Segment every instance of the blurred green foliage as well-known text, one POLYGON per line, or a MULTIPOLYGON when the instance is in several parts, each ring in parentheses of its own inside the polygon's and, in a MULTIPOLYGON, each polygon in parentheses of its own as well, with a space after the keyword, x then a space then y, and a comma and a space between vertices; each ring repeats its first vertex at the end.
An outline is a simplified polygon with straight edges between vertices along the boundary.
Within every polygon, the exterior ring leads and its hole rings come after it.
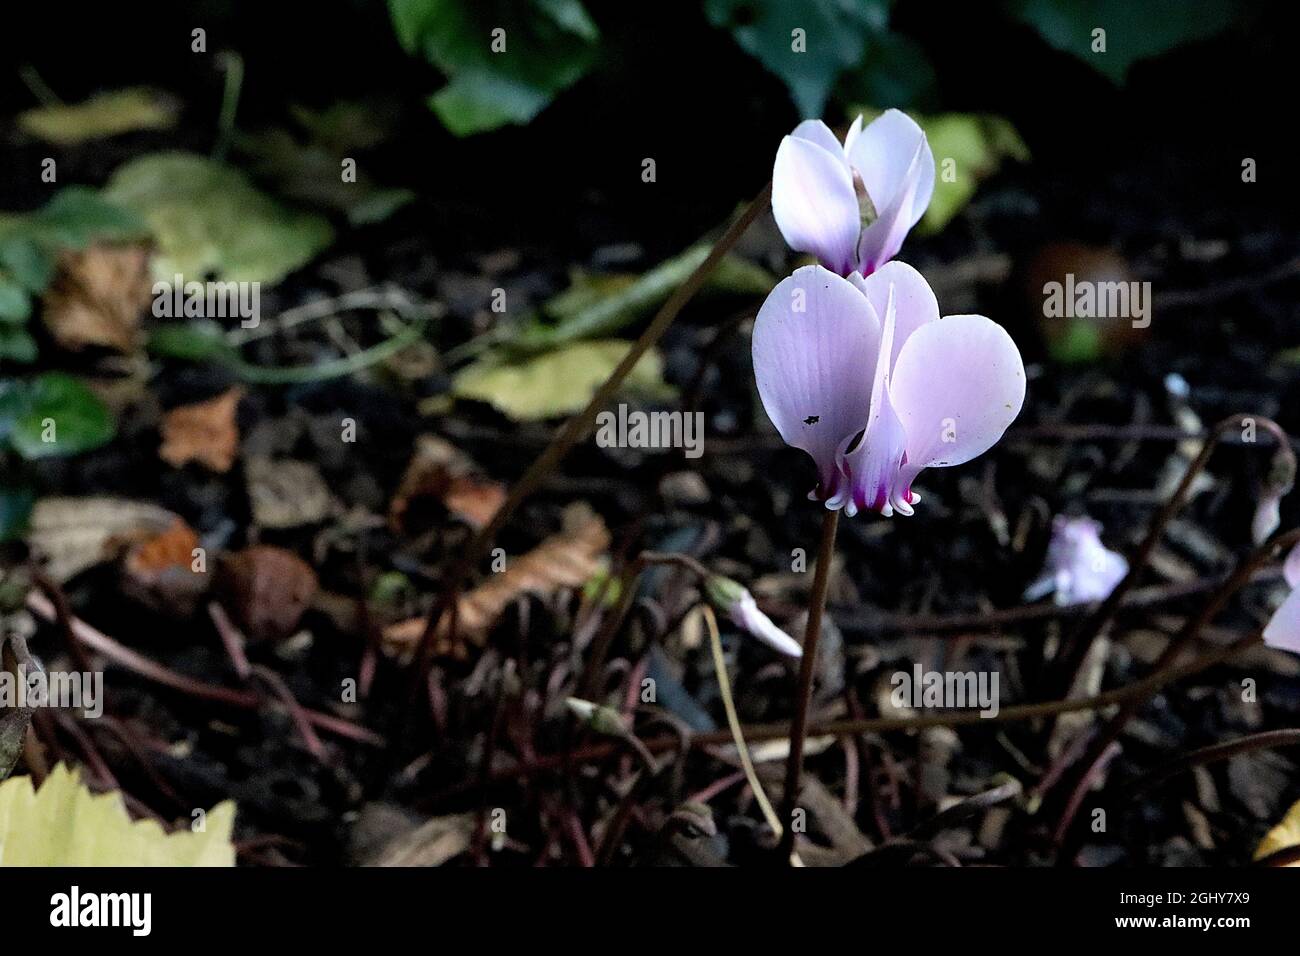
POLYGON ((601 35, 579 0, 414 0, 389 0, 389 9, 399 41, 408 53, 419 55, 447 75, 447 84, 429 99, 429 104, 449 131, 460 137, 506 125, 527 123, 561 91, 574 83, 594 65, 601 35))

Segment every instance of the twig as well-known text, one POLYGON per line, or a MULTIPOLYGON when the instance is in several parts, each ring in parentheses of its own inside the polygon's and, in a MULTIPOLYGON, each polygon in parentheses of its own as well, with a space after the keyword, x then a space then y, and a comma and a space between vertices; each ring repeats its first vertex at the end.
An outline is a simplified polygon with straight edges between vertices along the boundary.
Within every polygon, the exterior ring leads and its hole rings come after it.
MULTIPOLYGON (((262 699, 254 692, 237 690, 203 682, 171 670, 118 643, 107 635, 76 617, 72 619, 73 632, 79 642, 146 679, 196 698, 212 701, 247 710, 257 710, 262 699)), ((372 731, 346 720, 304 707, 303 714, 312 725, 340 736, 378 747, 388 746, 386 740, 372 731)), ((26 603, 28 610, 47 621, 54 622, 57 618, 53 604, 42 594, 35 590, 27 592, 26 603)))
POLYGON ((422 686, 430 666, 438 621, 447 610, 455 607, 460 589, 471 571, 487 552, 492 542, 516 511, 586 432, 597 414, 607 403, 640 359, 664 334, 682 309, 699 290, 725 256, 769 203, 771 186, 770 182, 754 198, 713 246, 706 258, 664 304, 618 365, 596 392, 583 410, 570 418, 511 488, 506 500, 488 523, 475 535, 450 573, 439 599, 430 609, 419 644, 415 686, 422 686))
POLYGON ((798 799, 808 712, 811 696, 817 649, 821 632, 821 622, 827 594, 839 514, 839 510, 827 510, 823 518, 821 539, 810 600, 797 688, 794 714, 790 730, 789 751, 782 800, 782 820, 785 825, 778 848, 779 859, 785 860, 790 858, 794 842, 794 829, 791 823, 798 799))

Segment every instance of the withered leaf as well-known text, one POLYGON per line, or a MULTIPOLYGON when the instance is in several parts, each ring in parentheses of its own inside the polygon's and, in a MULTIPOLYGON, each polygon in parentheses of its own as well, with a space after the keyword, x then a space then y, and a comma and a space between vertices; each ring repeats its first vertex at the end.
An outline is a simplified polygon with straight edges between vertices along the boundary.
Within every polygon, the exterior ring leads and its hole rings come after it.
POLYGON ((268 545, 256 545, 223 558, 218 571, 218 588, 225 605, 250 640, 277 639, 291 635, 318 589, 318 579, 312 568, 296 555, 285 549, 268 545))
POLYGON ((478 476, 478 468, 469 457, 442 438, 432 435, 420 435, 417 439, 415 450, 389 507, 389 524, 396 532, 406 530, 406 518, 412 502, 419 498, 430 497, 441 501, 450 513, 477 529, 488 523, 505 500, 506 490, 502 484, 478 476))
POLYGON ((167 463, 178 468, 189 462, 198 462, 216 473, 227 473, 233 465, 239 448, 239 434, 236 415, 239 402, 244 393, 236 386, 210 400, 174 408, 165 414, 160 427, 163 439, 158 455, 167 463))
POLYGON ((33 551, 46 560, 46 575, 60 583, 95 565, 115 559, 126 547, 142 538, 167 530, 178 517, 173 513, 154 504, 105 496, 77 498, 50 497, 39 500, 33 510, 26 538, 33 551))
MULTIPOLYGON (((456 630, 460 639, 482 645, 491 627, 512 602, 525 595, 548 597, 562 590, 580 587, 599 571, 610 542, 609 533, 602 519, 585 506, 577 506, 566 513, 564 530, 547 538, 534 549, 519 557, 508 560, 505 570, 492 575, 477 587, 460 597, 457 606, 456 630)), ((389 625, 383 632, 384 645, 389 652, 404 657, 416 650, 426 622, 422 616, 389 625)), ((438 623, 435 632, 437 654, 463 653, 464 647, 451 645, 449 617, 444 616, 438 623)))
POLYGON ((166 530, 141 540, 130 548, 123 563, 123 589, 154 609, 182 618, 191 615, 208 586, 209 576, 202 570, 195 571, 195 550, 201 546, 196 532, 178 516, 166 530))
POLYGON ((66 250, 60 255, 58 271, 44 298, 43 321, 58 344, 69 350, 78 351, 88 346, 99 346, 130 354, 138 346, 141 314, 152 298, 152 285, 148 269, 149 249, 141 244, 94 244, 83 250, 66 250))

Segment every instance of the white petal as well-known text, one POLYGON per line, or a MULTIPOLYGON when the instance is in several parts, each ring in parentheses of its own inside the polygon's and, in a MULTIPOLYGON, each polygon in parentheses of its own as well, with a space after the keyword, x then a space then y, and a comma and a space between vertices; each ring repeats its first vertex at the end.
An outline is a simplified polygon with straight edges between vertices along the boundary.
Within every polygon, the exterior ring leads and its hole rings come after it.
POLYGON ((808 139, 786 135, 778 149, 773 171, 772 207, 775 220, 787 243, 795 250, 816 256, 825 267, 842 276, 855 269, 858 241, 861 225, 859 207, 850 172, 838 147, 834 153, 808 139))
POLYGON ((930 322, 939 321, 940 315, 937 300, 929 284, 919 272, 908 264, 895 260, 886 263, 865 278, 856 273, 848 278, 868 297, 878 315, 884 315, 891 285, 895 295, 896 323, 891 360, 891 368, 906 341, 917 328, 930 322))
POLYGON ((981 315, 956 315, 919 327, 899 352, 891 385, 893 404, 907 433, 907 463, 904 469, 910 479, 923 468, 957 465, 977 457, 997 442, 1021 410, 1025 393, 1025 372, 1019 351, 1004 329, 981 315))
POLYGON ((1292 591, 1273 615, 1263 631, 1264 640, 1268 646, 1300 654, 1300 589, 1292 591))
POLYGON ((850 282, 819 266, 802 267, 776 286, 761 308, 755 321, 752 346, 755 379, 765 411, 787 444, 804 450, 816 461, 824 498, 839 486, 838 451, 868 423, 872 379, 869 373, 879 350, 880 328, 869 303, 850 282))
POLYGON ((935 179, 935 166, 933 154, 919 125, 907 115, 896 109, 889 109, 861 130, 860 134, 846 139, 846 150, 852 167, 858 171, 877 210, 889 206, 906 182, 908 169, 919 146, 920 152, 916 190, 904 215, 909 230, 921 218, 932 197, 935 179))

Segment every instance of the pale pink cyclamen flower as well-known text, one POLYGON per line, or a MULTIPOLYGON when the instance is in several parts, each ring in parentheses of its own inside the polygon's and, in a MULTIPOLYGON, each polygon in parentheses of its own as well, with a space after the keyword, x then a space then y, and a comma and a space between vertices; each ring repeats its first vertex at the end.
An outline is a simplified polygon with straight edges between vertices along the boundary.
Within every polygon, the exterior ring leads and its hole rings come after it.
POLYGON ((1101 524, 1087 517, 1071 518, 1058 515, 1054 520, 1043 575, 1025 591, 1025 600, 1034 600, 1048 593, 1054 593, 1058 606, 1105 600, 1128 572, 1128 563, 1123 556, 1106 548, 1100 539, 1101 524))
POLYGON ((816 256, 824 267, 844 277, 856 270, 867 276, 897 254, 909 230, 919 221, 931 201, 935 179, 935 160, 922 129, 904 113, 891 108, 863 128, 861 115, 854 121, 842 146, 830 129, 820 120, 804 120, 779 145, 773 169, 772 208, 778 227, 791 248, 816 256))
POLYGON ((852 515, 862 509, 910 515, 918 498, 911 486, 920 470, 966 463, 994 445, 1021 410, 1025 393, 1024 367, 1018 349, 1004 329, 981 315, 957 315, 940 319, 937 301, 925 279, 914 268, 895 260, 865 278, 854 273, 847 280, 820 266, 801 267, 772 291, 756 317, 752 346, 756 383, 765 410, 786 443, 806 451, 817 465, 819 484, 809 497, 852 515))
POLYGON ((706 580, 705 587, 709 600, 739 628, 780 653, 793 658, 802 657, 802 649, 799 643, 779 627, 759 608, 752 594, 738 582, 720 575, 712 575, 706 580))
POLYGON ((1283 566, 1283 576, 1292 590, 1274 613, 1263 631, 1263 638, 1268 646, 1300 654, 1300 545, 1296 545, 1288 555, 1283 566))

